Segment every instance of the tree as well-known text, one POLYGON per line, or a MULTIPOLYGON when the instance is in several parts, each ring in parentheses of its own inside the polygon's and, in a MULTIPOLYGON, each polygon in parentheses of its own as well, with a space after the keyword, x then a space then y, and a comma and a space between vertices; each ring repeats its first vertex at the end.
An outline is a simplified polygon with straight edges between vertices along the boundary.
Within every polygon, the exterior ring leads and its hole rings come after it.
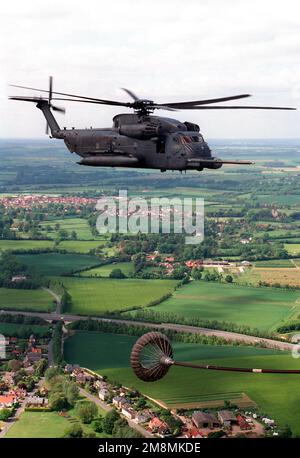
POLYGON ((141 397, 140 396, 136 403, 136 407, 139 408, 144 408, 146 406, 146 402, 145 398, 141 397))
POLYGON ((73 230, 71 233, 71 239, 73 240, 77 240, 77 235, 76 231, 73 230))
POLYGON ((78 399, 79 395, 79 389, 75 383, 73 382, 67 382, 65 388, 65 392, 67 400, 70 406, 74 406, 77 399, 78 399))
POLYGON ((7 421, 11 415, 12 413, 13 412, 9 409, 4 408, 0 410, 0 421, 7 421))
POLYGON ((95 432, 102 433, 103 431, 103 418, 101 417, 99 417, 92 421, 92 427, 95 432))
POLYGON ((22 366, 23 365, 21 361, 14 359, 13 359, 8 362, 8 368, 10 371, 17 372, 22 366))
POLYGON ((49 404, 52 410, 56 411, 60 411, 65 409, 69 407, 68 402, 65 396, 60 393, 56 392, 52 393, 51 393, 49 397, 49 404))
POLYGON ((38 377, 42 377, 45 373, 48 364, 46 359, 42 358, 44 359, 42 359, 36 363, 35 368, 35 373, 38 377))
POLYGON ((103 420, 103 431, 108 434, 112 434, 115 422, 119 419, 119 416, 116 410, 110 410, 106 415, 103 420))
POLYGON ((97 417, 98 413, 98 409, 95 403, 91 401, 84 401, 79 403, 78 403, 75 410, 76 414, 80 419, 83 423, 88 424, 90 423, 97 417))
POLYGON ((114 269, 110 272, 109 278, 110 276, 110 278, 121 279, 126 278, 125 274, 123 273, 121 269, 117 268, 116 268, 114 269))
POLYGON ((56 366, 52 366, 47 369, 45 373, 45 377, 46 381, 50 381, 53 378, 57 376, 62 374, 62 369, 56 366))
POLYGON ((230 275, 226 275, 225 280, 227 283, 232 283, 233 281, 233 277, 230 275))
POLYGON ((74 423, 68 428, 66 430, 63 437, 68 438, 82 438, 83 436, 83 430, 79 423, 74 423))

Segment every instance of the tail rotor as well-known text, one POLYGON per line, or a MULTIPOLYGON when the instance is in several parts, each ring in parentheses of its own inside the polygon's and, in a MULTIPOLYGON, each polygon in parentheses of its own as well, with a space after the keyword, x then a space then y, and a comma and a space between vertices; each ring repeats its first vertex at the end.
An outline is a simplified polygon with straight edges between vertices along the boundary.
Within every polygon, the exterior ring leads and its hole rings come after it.
MULTIPOLYGON (((53 76, 49 76, 49 86, 48 101, 49 107, 53 109, 53 111, 61 112, 61 113, 65 114, 65 108, 63 108, 52 105, 53 86, 53 76)), ((45 131, 46 135, 49 135, 49 125, 47 121, 46 124, 46 129, 45 131)))

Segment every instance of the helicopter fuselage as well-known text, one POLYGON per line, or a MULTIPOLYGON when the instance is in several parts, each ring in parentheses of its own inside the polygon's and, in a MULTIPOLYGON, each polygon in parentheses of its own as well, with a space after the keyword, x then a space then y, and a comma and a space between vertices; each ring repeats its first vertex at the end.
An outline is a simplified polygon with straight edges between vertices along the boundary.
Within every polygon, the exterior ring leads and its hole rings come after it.
POLYGON ((91 129, 64 129, 52 133, 53 137, 63 139, 70 152, 75 153, 81 157, 80 165, 97 166, 113 166, 158 169, 162 171, 171 170, 201 170, 205 168, 219 168, 222 164, 214 162, 210 148, 204 140, 197 125, 189 122, 182 123, 174 119, 151 116, 141 116, 134 114, 123 114, 113 117, 113 128, 91 129))

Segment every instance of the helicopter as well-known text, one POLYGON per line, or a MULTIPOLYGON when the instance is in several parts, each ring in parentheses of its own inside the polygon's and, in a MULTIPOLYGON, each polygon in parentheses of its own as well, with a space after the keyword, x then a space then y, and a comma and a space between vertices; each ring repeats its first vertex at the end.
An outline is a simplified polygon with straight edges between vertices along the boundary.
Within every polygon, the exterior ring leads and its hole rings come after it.
POLYGON ((10 86, 39 92, 47 95, 43 96, 9 96, 11 100, 25 101, 35 103, 37 108, 41 110, 46 120, 46 134, 51 133, 50 138, 62 139, 70 152, 82 157, 78 165, 101 167, 124 167, 148 169, 158 169, 162 172, 169 170, 185 171, 190 170, 202 171, 204 169, 219 169, 225 164, 249 165, 252 161, 225 160, 214 157, 197 124, 188 121, 182 122, 172 118, 152 115, 155 110, 175 111, 180 110, 209 110, 213 109, 222 110, 242 109, 293 110, 297 108, 283 107, 233 105, 215 105, 215 103, 226 102, 250 97, 250 94, 246 94, 192 101, 157 103, 152 100, 139 98, 135 93, 128 89, 122 88, 133 101, 123 102, 53 91, 53 77, 49 76, 49 90, 17 85, 10 86), (113 126, 109 128, 72 129, 60 128, 52 112, 65 113, 65 109, 53 104, 52 100, 59 101, 68 101, 131 108, 135 113, 116 114, 113 119, 113 126))

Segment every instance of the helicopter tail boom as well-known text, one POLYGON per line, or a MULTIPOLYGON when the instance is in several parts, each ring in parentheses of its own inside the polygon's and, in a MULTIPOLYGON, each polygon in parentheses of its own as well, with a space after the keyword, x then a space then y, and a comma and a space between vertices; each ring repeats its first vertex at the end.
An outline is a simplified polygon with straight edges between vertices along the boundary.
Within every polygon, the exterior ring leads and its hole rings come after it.
POLYGON ((57 122, 50 109, 50 106, 48 102, 44 101, 39 101, 37 104, 37 108, 39 108, 42 112, 46 120, 51 132, 52 137, 56 138, 60 138, 61 137, 57 134, 60 132, 60 128, 57 122))

